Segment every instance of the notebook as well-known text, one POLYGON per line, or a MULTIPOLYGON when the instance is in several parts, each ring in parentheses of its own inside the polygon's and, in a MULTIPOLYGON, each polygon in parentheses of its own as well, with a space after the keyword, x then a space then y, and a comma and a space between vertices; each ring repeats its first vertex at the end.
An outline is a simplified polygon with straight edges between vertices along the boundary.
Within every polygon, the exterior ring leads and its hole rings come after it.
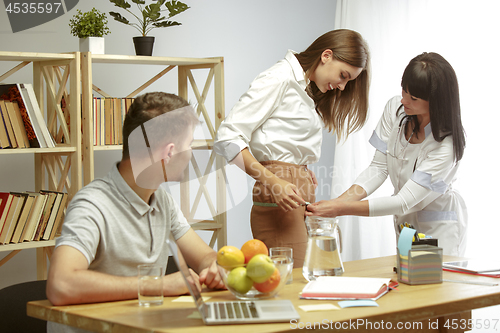
POLYGON ((376 300, 398 285, 397 281, 393 281, 389 278, 352 277, 330 276, 322 276, 308 283, 303 289, 300 298, 305 299, 328 299, 332 300, 351 299, 365 299, 376 300))
POLYGON ((177 247, 172 235, 167 242, 171 253, 179 270, 185 281, 188 289, 193 298, 205 325, 217 325, 228 324, 251 323, 276 322, 289 322, 292 320, 299 320, 300 317, 290 300, 259 300, 245 301, 241 300, 235 301, 209 302, 204 302, 200 293, 192 281, 192 279, 179 247, 177 247))
POLYGON ((442 263, 443 269, 451 271, 461 272, 480 275, 493 276, 498 276, 500 273, 500 260, 490 259, 471 259, 469 260, 445 262, 442 263))

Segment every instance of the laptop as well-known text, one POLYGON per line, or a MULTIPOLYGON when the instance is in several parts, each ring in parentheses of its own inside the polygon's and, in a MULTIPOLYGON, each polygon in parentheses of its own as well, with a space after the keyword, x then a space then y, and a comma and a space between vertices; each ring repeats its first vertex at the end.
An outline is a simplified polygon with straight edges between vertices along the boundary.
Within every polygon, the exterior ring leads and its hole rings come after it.
POLYGON ((242 300, 232 301, 204 302, 200 293, 194 284, 179 247, 178 248, 172 236, 167 241, 172 256, 178 268, 184 279, 188 289, 193 298, 205 325, 216 325, 229 324, 252 323, 289 322, 292 320, 299 320, 300 317, 290 300, 258 300, 246 301, 242 300))

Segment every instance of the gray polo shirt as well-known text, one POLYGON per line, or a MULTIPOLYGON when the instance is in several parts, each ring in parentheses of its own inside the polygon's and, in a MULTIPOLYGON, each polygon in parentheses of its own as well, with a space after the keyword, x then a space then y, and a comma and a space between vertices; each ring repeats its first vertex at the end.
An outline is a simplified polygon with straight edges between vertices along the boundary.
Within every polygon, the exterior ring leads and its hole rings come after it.
MULTIPOLYGON (((111 171, 103 178, 94 180, 78 192, 69 204, 63 226, 61 236, 56 239, 56 246, 66 245, 71 246, 80 251, 87 259, 89 263, 89 269, 117 276, 132 276, 137 275, 137 265, 145 263, 156 263, 166 267, 169 253, 166 244, 171 230, 175 239, 181 238, 190 228, 178 205, 168 193, 160 187, 153 195, 149 206, 126 184, 115 164, 111 171)), ((58 332, 62 327, 64 332, 72 331, 68 326, 58 325, 49 322, 48 332, 58 332)))

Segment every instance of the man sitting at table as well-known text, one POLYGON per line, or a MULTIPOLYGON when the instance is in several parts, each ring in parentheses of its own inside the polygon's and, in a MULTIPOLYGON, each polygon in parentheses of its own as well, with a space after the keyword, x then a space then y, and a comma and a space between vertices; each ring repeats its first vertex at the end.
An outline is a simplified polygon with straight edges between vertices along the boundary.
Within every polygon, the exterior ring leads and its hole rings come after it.
MULTIPOLYGON (((159 92, 143 94, 136 98, 126 115, 123 126, 123 152, 121 161, 115 165, 106 177, 92 181, 75 195, 68 207, 61 235, 56 241, 56 247, 51 260, 47 284, 47 298, 55 305, 103 302, 138 298, 137 264, 153 263, 167 266, 168 254, 166 240, 172 232, 188 263, 197 273, 190 271, 199 283, 198 288, 204 284, 210 289, 225 288, 216 265, 216 253, 192 230, 172 196, 158 186, 165 181, 180 181, 192 155, 191 147, 194 129, 199 122, 193 109, 185 100, 175 95, 159 92)), ((189 292, 182 277, 178 272, 163 277, 164 295, 179 295, 189 292)), ((54 323, 48 323, 48 332, 68 331, 68 327, 54 323)))

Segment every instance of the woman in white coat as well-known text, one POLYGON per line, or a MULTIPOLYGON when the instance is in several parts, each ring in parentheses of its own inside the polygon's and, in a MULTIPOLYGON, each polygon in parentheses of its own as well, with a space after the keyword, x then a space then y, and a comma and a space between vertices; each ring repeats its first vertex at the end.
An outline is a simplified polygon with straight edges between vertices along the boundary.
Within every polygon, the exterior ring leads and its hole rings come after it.
POLYGON ((371 216, 394 215, 394 224, 397 236, 399 234, 399 225, 406 222, 413 225, 419 231, 438 239, 439 246, 443 248, 444 254, 464 256, 466 241, 467 213, 465 204, 461 196, 451 187, 465 149, 465 136, 461 121, 458 84, 454 69, 443 57, 435 53, 424 53, 411 60, 402 77, 402 97, 397 96, 389 100, 382 116, 370 140, 376 151, 370 166, 359 176, 351 187, 338 198, 309 205, 306 214, 332 217, 346 215, 371 216), (389 176, 395 190, 393 196, 363 200, 380 186, 385 180, 389 176))
POLYGON ((369 55, 368 46, 359 33, 346 29, 338 29, 326 33, 319 37, 305 50, 299 53, 289 50, 284 58, 271 67, 258 75, 219 127, 214 150, 228 161, 237 165, 256 180, 253 190, 253 203, 250 219, 253 237, 261 240, 269 247, 282 246, 293 247, 294 267, 301 267, 305 256, 307 236, 304 220, 305 202, 315 202, 316 177, 306 166, 319 160, 323 125, 340 136, 346 135, 361 127, 365 122, 368 106, 369 68, 369 55))

